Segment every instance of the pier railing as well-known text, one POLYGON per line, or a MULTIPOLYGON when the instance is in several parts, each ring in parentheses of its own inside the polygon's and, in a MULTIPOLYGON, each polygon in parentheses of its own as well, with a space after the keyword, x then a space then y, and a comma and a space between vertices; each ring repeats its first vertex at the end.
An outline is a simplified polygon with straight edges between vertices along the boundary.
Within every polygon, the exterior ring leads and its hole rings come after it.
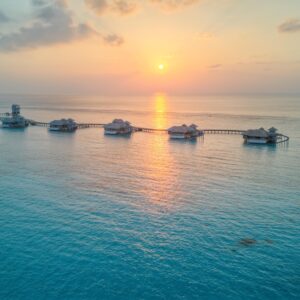
MULTIPOLYGON (((233 134, 242 135, 245 131, 246 130, 232 129, 203 129, 198 131, 200 132, 198 133, 211 134, 233 134)), ((160 133, 166 133, 169 131, 166 129, 151 128, 141 127, 133 127, 133 130, 136 132, 160 133)), ((106 125, 103 123, 78 123, 78 128, 82 129, 85 128, 102 128, 106 125)), ((34 126, 49 127, 50 123, 31 120, 28 120, 30 124, 30 125, 34 126)))
MULTIPOLYGON (((201 129, 203 130, 199 130, 199 134, 203 133, 206 134, 235 134, 242 135, 245 131, 246 130, 230 129, 201 129)), ((169 131, 166 129, 158 129, 148 128, 138 127, 134 127, 134 130, 138 132, 154 132, 152 133, 158 132, 162 133, 166 133, 169 131)))
POLYGON ((245 131, 246 130, 230 129, 203 129, 202 131, 206 134, 233 134, 242 135, 245 131))
MULTIPOLYGON (((105 124, 95 123, 79 123, 78 125, 77 123, 79 129, 88 128, 103 128, 105 124)), ((50 123, 37 121, 32 120, 28 120, 29 124, 33 126, 48 127, 50 126, 50 123)))
POLYGON ((279 144, 280 143, 284 143, 289 141, 289 137, 285 135, 281 134, 277 134, 277 142, 275 143, 279 144))
MULTIPOLYGON (((247 130, 233 129, 201 129, 203 130, 199 130, 199 136, 200 136, 204 134, 217 134, 238 135, 243 135, 246 131, 247 130)), ((167 129, 148 128, 142 127, 133 127, 134 132, 160 133, 168 133, 167 129)), ((90 128, 102 128, 106 125, 103 123, 79 123, 77 124, 79 129, 90 128)), ((50 123, 31 120, 28 119, 29 124, 33 126, 49 127, 50 123)), ((288 141, 289 141, 289 137, 283 134, 278 133, 277 136, 277 144, 280 143, 284 143, 288 141)), ((0 114, 0 116, 6 116, 10 114, 8 114, 0 114)))

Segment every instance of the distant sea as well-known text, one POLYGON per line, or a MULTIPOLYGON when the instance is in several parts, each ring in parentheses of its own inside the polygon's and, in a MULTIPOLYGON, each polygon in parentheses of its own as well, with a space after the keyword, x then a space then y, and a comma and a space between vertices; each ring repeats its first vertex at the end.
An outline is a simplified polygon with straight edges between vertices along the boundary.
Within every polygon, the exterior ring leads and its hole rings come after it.
POLYGON ((63 117, 82 122, 106 123, 115 118, 122 118, 140 127, 167 128, 173 125, 195 123, 201 128, 217 128, 244 129, 274 126, 290 137, 289 143, 275 146, 257 145, 245 145, 240 135, 207 135, 195 142, 170 141, 166 134, 135 133, 130 137, 105 137, 101 128, 82 129, 70 134, 52 133, 41 127, 30 127, 24 130, 0 129, 0 299, 46 299, 295 299, 300 298, 300 96, 218 96, 176 97, 159 94, 151 97, 107 97, 0 95, 0 112, 9 111, 12 103, 20 104, 25 117, 39 121, 49 121, 63 117))

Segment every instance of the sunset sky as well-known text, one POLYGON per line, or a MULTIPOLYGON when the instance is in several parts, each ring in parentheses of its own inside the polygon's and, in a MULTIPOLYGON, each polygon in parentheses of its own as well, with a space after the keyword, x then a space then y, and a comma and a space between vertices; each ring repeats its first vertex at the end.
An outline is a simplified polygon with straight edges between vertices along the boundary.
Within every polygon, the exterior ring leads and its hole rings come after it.
POLYGON ((300 93, 300 0, 123 0, 0 0, 0 93, 43 93, 135 95, 163 92, 171 94, 232 93, 300 93))

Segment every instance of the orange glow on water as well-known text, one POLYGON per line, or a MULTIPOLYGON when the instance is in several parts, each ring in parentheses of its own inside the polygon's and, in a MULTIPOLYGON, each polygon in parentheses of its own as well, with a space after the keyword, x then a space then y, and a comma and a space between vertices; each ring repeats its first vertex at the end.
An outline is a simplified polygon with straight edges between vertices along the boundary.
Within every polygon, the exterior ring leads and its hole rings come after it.
POLYGON ((166 109, 166 105, 167 99, 165 95, 163 94, 159 94, 155 96, 155 112, 158 113, 165 113, 166 109))
POLYGON ((166 127, 167 122, 166 121, 166 112, 168 99, 167 98, 164 94, 157 94, 154 98, 155 111, 154 115, 154 119, 155 127, 159 129, 165 129, 166 127))
POLYGON ((144 160, 145 166, 148 171, 146 174, 148 185, 142 190, 149 202, 155 205, 169 209, 177 205, 177 199, 180 192, 177 188, 177 178, 176 174, 178 169, 172 155, 169 150, 169 145, 165 135, 163 134, 155 134, 147 146, 150 147, 145 150, 144 155, 146 155, 144 160))

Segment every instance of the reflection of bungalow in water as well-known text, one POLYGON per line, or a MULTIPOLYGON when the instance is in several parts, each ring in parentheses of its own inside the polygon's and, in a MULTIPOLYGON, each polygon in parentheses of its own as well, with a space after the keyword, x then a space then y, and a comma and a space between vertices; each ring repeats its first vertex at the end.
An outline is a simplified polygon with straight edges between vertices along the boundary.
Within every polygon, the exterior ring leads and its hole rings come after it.
POLYGON ((20 114, 20 106, 15 104, 13 104, 12 107, 12 111, 11 113, 7 113, 5 116, 1 117, 0 118, 0 119, 2 123, 2 127, 7 128, 24 128, 28 126, 29 125, 29 121, 22 116, 20 114))
POLYGON ((72 119, 62 119, 60 120, 55 120, 50 123, 49 130, 52 131, 68 132, 72 132, 76 130, 78 127, 77 123, 72 119))
POLYGON ((277 129, 273 127, 268 130, 268 131, 263 128, 257 129, 251 129, 244 132, 243 137, 246 143, 253 144, 259 144, 276 143, 277 141, 277 129))
POLYGON ((133 127, 132 127, 130 122, 126 121, 124 121, 121 119, 116 119, 111 123, 107 124, 104 126, 105 134, 108 135, 122 135, 131 134, 133 131, 133 127))
POLYGON ((174 126, 168 129, 168 133, 172 139, 189 139, 194 138, 200 135, 201 131, 198 131, 197 129, 197 125, 191 124, 193 125, 188 126, 184 124, 181 126, 174 126))

